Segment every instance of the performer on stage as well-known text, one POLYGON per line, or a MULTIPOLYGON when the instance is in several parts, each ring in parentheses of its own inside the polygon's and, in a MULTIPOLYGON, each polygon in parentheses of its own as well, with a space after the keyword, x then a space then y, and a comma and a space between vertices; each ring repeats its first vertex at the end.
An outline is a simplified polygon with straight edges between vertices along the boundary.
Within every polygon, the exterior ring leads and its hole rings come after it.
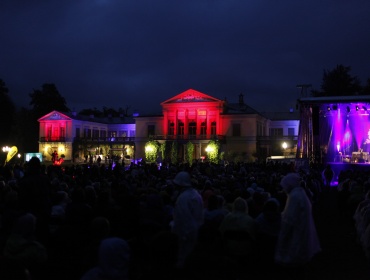
POLYGON ((362 151, 365 152, 370 152, 370 129, 369 129, 367 134, 367 138, 363 141, 362 146, 362 151))
POLYGON ((52 162, 54 165, 55 161, 59 160, 58 159, 58 154, 54 149, 54 152, 52 154, 52 162))

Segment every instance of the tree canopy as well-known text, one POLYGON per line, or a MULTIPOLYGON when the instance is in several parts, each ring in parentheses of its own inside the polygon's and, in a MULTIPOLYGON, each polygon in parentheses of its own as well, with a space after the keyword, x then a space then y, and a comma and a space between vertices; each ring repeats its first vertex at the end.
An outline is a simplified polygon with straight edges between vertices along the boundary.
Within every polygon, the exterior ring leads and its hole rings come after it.
POLYGON ((70 112, 70 109, 67 107, 65 97, 61 96, 54 84, 44 83, 41 89, 36 89, 31 93, 29 95, 31 99, 30 103, 29 103, 32 107, 33 112, 34 112, 36 117, 40 117, 54 110, 57 110, 63 112, 70 112))
POLYGON ((92 115, 93 115, 96 117, 110 117, 108 116, 115 117, 122 117, 120 116, 128 117, 129 115, 129 111, 130 107, 126 107, 125 109, 121 108, 121 107, 117 110, 113 108, 103 107, 102 110, 100 110, 95 107, 94 108, 90 108, 84 109, 79 112, 79 114, 87 116, 92 115))
POLYGON ((0 132, 1 130, 0 137, 0 143, 5 144, 9 139, 12 126, 16 111, 16 108, 10 96, 9 95, 9 91, 5 83, 1 78, 0 81, 0 132))
POLYGON ((364 92, 362 93, 366 95, 370 95, 370 78, 368 78, 367 81, 366 85, 364 86, 362 92, 364 92))
POLYGON ((346 96, 366 94, 363 87, 362 88, 361 83, 357 76, 353 76, 350 74, 351 68, 350 66, 337 65, 334 69, 330 70, 324 70, 321 87, 321 91, 312 91, 313 96, 346 96))

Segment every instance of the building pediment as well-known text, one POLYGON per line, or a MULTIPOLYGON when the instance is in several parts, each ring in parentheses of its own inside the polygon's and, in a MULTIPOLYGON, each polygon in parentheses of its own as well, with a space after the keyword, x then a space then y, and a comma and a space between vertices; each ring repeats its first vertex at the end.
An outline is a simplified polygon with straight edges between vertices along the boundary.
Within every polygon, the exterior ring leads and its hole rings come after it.
POLYGON ((52 112, 42 117, 38 120, 39 122, 46 121, 53 121, 68 120, 72 120, 71 118, 66 115, 61 113, 57 111, 52 111, 52 112))
POLYGON ((189 89, 185 91, 161 103, 161 106, 172 104, 195 103, 194 102, 200 103, 198 102, 223 102, 223 101, 200 92, 193 89, 189 89))

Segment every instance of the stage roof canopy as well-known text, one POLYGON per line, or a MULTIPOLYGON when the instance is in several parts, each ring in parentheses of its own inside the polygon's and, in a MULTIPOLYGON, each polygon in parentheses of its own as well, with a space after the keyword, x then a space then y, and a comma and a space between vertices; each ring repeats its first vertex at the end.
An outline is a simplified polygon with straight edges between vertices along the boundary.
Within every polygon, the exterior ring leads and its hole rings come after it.
POLYGON ((298 102, 303 103, 313 104, 334 103, 341 103, 362 102, 369 102, 370 104, 370 95, 355 95, 351 96, 332 96, 312 97, 306 97, 298 99, 298 102))

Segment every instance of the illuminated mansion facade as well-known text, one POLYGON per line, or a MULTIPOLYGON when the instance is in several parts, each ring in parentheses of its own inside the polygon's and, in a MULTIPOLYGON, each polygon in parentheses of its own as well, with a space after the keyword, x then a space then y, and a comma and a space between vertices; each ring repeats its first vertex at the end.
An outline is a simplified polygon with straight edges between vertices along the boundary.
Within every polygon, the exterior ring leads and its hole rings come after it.
MULTIPOLYGON (((56 150, 59 156, 63 155, 65 160, 80 162, 84 160, 86 156, 95 158, 99 155, 104 158, 120 157, 139 160, 145 157, 145 147, 149 141, 155 141, 159 144, 166 146, 175 146, 177 159, 181 161, 185 160, 186 146, 190 141, 193 145, 193 159, 207 159, 207 145, 212 141, 217 142, 224 159, 230 161, 249 161, 262 160, 271 155, 295 154, 296 150, 299 126, 299 119, 296 112, 291 112, 272 115, 258 112, 243 102, 243 94, 239 95, 239 100, 235 103, 231 103, 226 100, 221 100, 195 90, 189 89, 161 103, 162 111, 159 115, 143 115, 97 118, 93 116, 81 116, 74 113, 66 113, 54 111, 39 119, 39 150, 45 161, 50 161, 52 153, 56 150), (281 145, 284 141, 284 150, 281 145)), ((165 160, 159 154, 160 160, 165 160)), ((167 161, 169 156, 165 156, 167 161)))

